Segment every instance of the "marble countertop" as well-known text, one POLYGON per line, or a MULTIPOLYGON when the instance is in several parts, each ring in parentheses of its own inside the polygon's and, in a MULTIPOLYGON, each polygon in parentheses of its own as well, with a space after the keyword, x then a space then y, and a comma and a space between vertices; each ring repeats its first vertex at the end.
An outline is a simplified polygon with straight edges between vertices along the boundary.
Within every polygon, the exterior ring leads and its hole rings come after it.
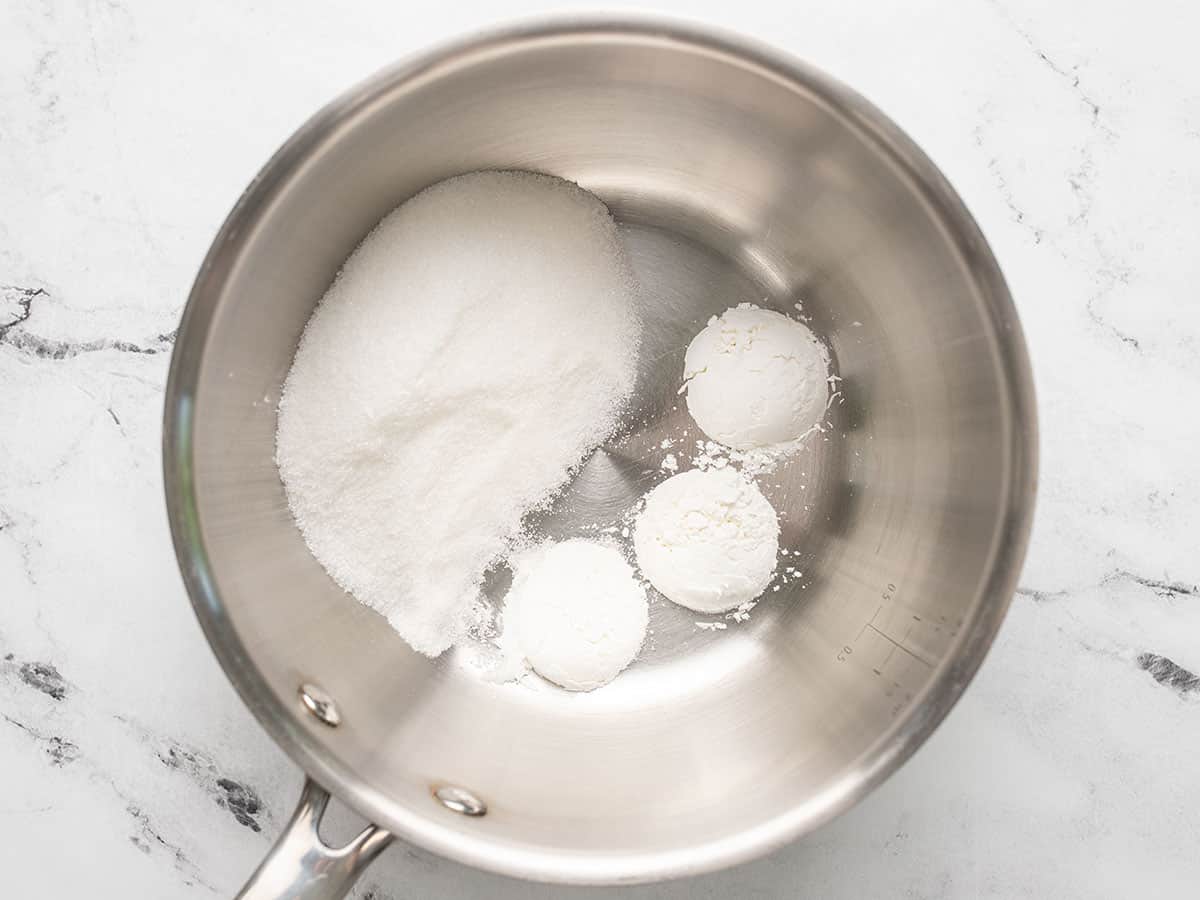
MULTIPOLYGON (((1034 0, 846 4, 658 3, 769 40, 853 84, 911 133, 955 184, 992 242, 1015 295, 1034 361, 1042 427, 1042 476, 1033 542, 1018 594, 999 639, 967 695, 917 756, 859 807, 809 838, 754 864, 689 882, 614 891, 567 890, 508 882, 396 845, 366 873, 355 897, 622 898, 1106 897, 1195 895, 1200 870, 1200 546, 1200 301, 1200 75, 1193 48, 1200 12, 1185 1, 1097 2, 1078 15, 1034 0)), ((189 4, 130 0, 34 0, 0 5, 0 829, 5 895, 184 898, 232 895, 289 817, 302 776, 252 719, 216 665, 190 609, 176 569, 162 504, 159 455, 161 398, 176 322, 201 256, 236 196, 277 145, 323 101, 390 60, 471 26, 532 11, 542 4, 332 4, 302 0, 189 4)))

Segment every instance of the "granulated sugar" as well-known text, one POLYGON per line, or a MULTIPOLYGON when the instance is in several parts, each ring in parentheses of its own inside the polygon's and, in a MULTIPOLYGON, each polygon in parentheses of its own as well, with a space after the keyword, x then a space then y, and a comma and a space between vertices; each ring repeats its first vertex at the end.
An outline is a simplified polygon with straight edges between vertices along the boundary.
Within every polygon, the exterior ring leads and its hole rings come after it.
POLYGON ((276 458, 293 514, 312 552, 338 584, 381 613, 417 651, 436 656, 462 636, 485 570, 505 554, 526 513, 549 500, 589 452, 612 433, 633 387, 638 330, 633 283, 612 218, 597 198, 562 180, 528 174, 487 172, 452 179, 425 190, 383 220, 349 259, 307 325, 280 402, 276 458))

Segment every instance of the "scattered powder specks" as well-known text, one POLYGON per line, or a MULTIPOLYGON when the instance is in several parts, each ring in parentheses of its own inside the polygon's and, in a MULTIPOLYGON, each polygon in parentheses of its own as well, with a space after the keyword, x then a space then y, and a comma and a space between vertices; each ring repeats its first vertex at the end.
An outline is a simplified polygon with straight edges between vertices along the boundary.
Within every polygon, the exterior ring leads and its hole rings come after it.
POLYGON ((740 605, 726 615, 726 619, 731 619, 736 622, 743 622, 749 619, 751 610, 757 605, 757 600, 751 600, 740 605))

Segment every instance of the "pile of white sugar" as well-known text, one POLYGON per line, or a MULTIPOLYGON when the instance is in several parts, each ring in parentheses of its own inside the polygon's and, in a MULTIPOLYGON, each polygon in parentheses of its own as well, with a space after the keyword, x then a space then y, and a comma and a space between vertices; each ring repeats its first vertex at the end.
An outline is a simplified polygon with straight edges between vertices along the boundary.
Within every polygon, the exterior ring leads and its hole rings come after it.
POLYGON ((465 632, 485 569, 506 555, 526 513, 548 501, 590 452, 613 432, 634 384, 639 329, 633 282, 611 215, 599 200, 566 181, 523 173, 482 172, 443 181, 411 199, 383 220, 348 260, 306 327, 280 402, 276 457, 292 512, 313 554, 340 586, 383 615, 413 648, 431 656, 443 652, 465 632))

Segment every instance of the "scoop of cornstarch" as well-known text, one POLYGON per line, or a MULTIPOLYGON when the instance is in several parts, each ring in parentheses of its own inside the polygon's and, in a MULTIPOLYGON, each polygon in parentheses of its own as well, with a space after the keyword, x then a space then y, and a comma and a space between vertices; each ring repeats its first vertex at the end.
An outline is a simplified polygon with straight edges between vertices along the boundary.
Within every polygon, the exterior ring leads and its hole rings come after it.
POLYGON ((513 584, 506 599, 504 644, 513 652, 521 654, 539 675, 571 691, 589 691, 608 683, 630 664, 643 644, 648 624, 646 591, 618 549, 579 538, 559 543, 544 544, 516 559, 513 584))
POLYGON ((644 508, 635 522, 633 541, 639 568, 652 585, 669 600, 703 614, 724 612, 752 601, 764 591, 772 578, 779 546, 779 527, 776 512, 754 482, 731 468, 690 470, 667 479, 646 495, 644 508))
POLYGON ((279 404, 277 462, 292 513, 311 551, 335 582, 386 619, 415 650, 438 655, 465 634, 486 568, 504 557, 526 514, 549 501, 588 454, 614 431, 634 385, 639 329, 633 281, 614 222, 601 201, 567 181, 528 173, 480 172, 439 183, 412 198, 384 219, 353 253, 316 309, 302 337, 279 404))
POLYGON ((710 320, 691 342, 685 354, 684 374, 687 407, 691 416, 710 439, 737 450, 782 446, 801 438, 822 420, 828 398, 829 356, 823 344, 806 325, 774 311, 743 303, 710 320))

